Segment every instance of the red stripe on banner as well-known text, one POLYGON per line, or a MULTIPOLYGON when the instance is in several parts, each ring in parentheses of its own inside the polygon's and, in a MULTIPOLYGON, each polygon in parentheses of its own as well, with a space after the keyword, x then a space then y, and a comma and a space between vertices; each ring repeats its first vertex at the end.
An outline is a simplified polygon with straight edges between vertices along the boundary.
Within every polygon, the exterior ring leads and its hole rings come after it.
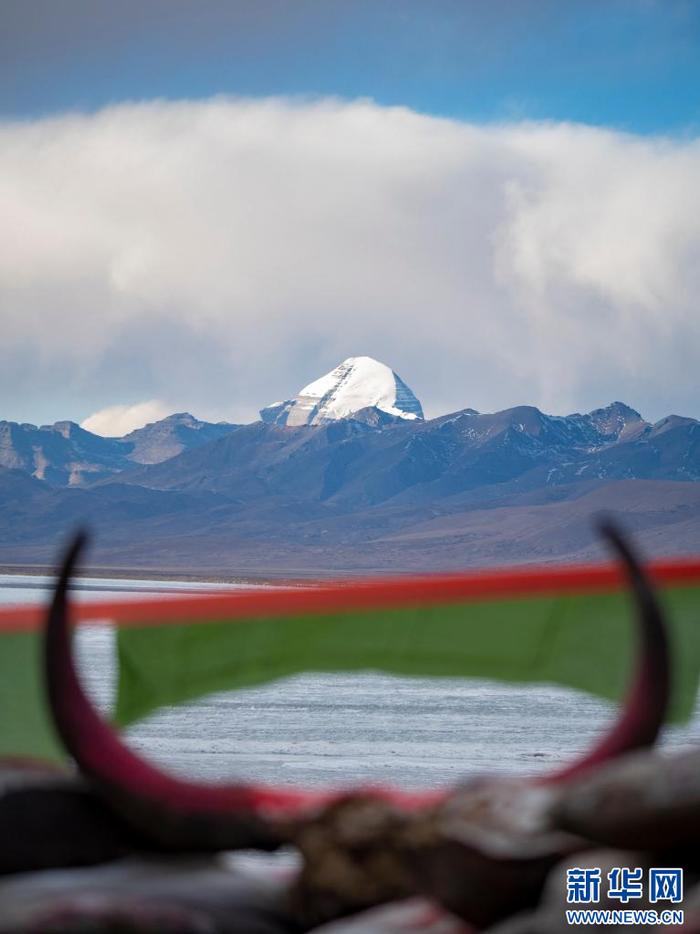
MULTIPOLYGON (((219 619, 251 619, 278 616, 292 616, 311 613, 323 614, 342 611, 384 609, 556 594, 604 593, 619 589, 625 579, 617 565, 605 564, 495 569, 463 573, 399 578, 350 580, 315 586, 234 591, 203 595, 126 601, 74 604, 72 614, 75 622, 107 621, 121 626, 154 625, 180 621, 213 621, 219 619)), ((650 576, 658 585, 700 585, 700 557, 688 560, 665 560, 653 562, 646 566, 650 576)), ((44 626, 45 607, 0 608, 0 632, 32 631, 44 626)))

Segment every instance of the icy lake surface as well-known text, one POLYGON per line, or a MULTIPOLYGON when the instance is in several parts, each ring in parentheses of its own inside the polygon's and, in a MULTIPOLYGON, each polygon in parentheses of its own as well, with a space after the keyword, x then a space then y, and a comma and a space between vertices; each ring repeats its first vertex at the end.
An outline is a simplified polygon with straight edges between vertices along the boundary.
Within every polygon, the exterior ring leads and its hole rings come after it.
MULTIPOLYGON (((593 742, 615 711, 608 705, 572 691, 549 686, 512 687, 491 682, 397 678, 374 674, 346 676, 313 674, 293 678, 261 688, 213 695, 193 704, 163 710, 128 731, 130 745, 174 771, 215 780, 237 776, 278 783, 333 785, 381 780, 412 787, 441 785, 478 772, 536 772, 568 759, 593 742)), ((80 632, 79 652, 82 674, 93 697, 107 707, 114 693, 113 636, 107 627, 86 627, 80 632)), ((76 597, 82 600, 133 599, 156 593, 199 592, 218 588, 214 585, 170 582, 95 579, 82 581, 76 597)), ((36 577, 0 576, 0 605, 34 603, 47 599, 46 582, 36 577)), ((688 726, 667 730, 664 743, 675 748, 700 743, 700 706, 688 726)))

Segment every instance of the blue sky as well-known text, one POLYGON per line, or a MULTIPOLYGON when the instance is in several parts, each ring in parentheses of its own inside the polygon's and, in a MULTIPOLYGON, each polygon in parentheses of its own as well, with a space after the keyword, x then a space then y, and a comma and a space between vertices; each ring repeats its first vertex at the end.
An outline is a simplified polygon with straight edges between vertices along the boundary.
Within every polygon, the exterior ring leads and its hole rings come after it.
POLYGON ((700 124, 700 4, 691 0, 358 0, 163 0, 104 2, 89 0, 5 0, 0 11, 0 114, 21 118, 69 109, 94 109, 117 101, 155 98, 205 98, 218 93, 261 96, 285 94, 369 97, 382 104, 404 105, 423 112, 479 121, 529 118, 577 121, 638 132, 688 132, 700 124))
POLYGON ((700 2, 693 0, 200 0, 4 0, 0 13, 0 418, 42 423, 119 412, 134 420, 186 409, 203 418, 251 421, 260 407, 292 394, 348 356, 371 355, 387 363, 416 391, 429 417, 468 406, 486 411, 529 402, 556 414, 592 409, 620 398, 653 420, 672 412, 700 417, 700 314, 700 2))

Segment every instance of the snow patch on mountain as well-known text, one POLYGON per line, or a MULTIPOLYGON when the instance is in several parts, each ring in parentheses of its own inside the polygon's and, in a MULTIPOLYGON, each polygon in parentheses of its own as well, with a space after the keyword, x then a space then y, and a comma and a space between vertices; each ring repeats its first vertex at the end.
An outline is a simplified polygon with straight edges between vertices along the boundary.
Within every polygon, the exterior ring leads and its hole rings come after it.
POLYGON ((589 412, 586 417, 600 434, 614 441, 630 440, 649 426, 635 409, 619 401, 615 401, 607 406, 589 412))
POLYGON ((349 417, 364 409, 374 408, 398 418, 409 419, 423 419, 421 404, 409 387, 390 367, 370 357, 349 357, 330 372, 304 387, 294 398, 265 407, 260 413, 264 422, 290 426, 313 425, 349 417))

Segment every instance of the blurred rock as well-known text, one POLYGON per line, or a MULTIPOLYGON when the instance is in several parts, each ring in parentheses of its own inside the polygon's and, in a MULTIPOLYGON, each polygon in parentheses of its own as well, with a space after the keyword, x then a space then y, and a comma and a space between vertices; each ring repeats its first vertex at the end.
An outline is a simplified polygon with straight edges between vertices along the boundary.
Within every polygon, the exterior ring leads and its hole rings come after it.
POLYGON ((523 779, 498 778, 477 779, 456 790, 430 813, 413 822, 404 835, 405 857, 413 865, 419 888, 457 915, 480 928, 536 903, 550 868, 566 854, 589 846, 582 838, 551 829, 549 818, 550 805, 560 792, 556 785, 538 785, 523 779))
POLYGON ((408 897, 416 893, 416 882, 409 863, 404 858, 403 836, 410 818, 390 805, 372 797, 357 795, 342 800, 326 809, 322 814, 299 829, 294 837, 303 857, 303 866, 292 896, 295 913, 307 924, 315 925, 380 904, 408 897))
POLYGON ((105 802, 92 791, 87 782, 67 770, 43 763, 17 760, 2 760, 0 764, 0 875, 39 869, 89 865, 115 859, 137 851, 150 849, 146 841, 117 817, 105 802))
POLYGON ((673 847, 692 847, 698 855, 700 836, 700 749, 670 756, 655 751, 631 754, 606 765, 568 784, 561 795, 552 805, 551 817, 554 824, 564 830, 584 836, 599 843, 617 847, 661 850, 673 847))
POLYGON ((257 872, 241 871, 219 858, 170 858, 157 860, 132 858, 105 866, 79 870, 56 870, 16 875, 0 880, 0 934, 74 934, 78 932, 137 932, 143 934, 296 934, 304 929, 294 921, 287 907, 288 878, 275 872, 268 872, 263 861, 257 872))
POLYGON ((315 929, 313 934, 417 934, 472 934, 476 930, 456 917, 447 913, 434 903, 421 898, 412 898, 401 902, 385 905, 315 929))

